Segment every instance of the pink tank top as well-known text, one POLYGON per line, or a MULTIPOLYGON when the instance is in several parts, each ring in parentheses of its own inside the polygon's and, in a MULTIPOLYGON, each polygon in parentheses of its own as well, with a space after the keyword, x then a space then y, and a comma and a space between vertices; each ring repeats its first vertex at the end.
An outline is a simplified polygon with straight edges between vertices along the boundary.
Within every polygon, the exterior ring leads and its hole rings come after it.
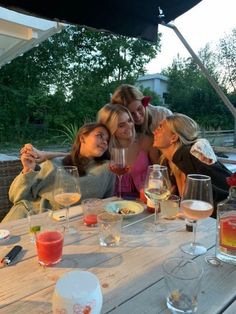
MULTIPOLYGON (((130 196, 128 195, 134 196, 134 197, 139 195, 139 191, 140 189, 143 185, 145 180, 148 167, 150 163, 147 153, 143 151, 140 151, 129 172, 122 176, 121 187, 122 196, 130 196)), ((118 183, 119 185, 118 178, 116 180, 116 186, 115 190, 117 194, 118 191, 118 183)))

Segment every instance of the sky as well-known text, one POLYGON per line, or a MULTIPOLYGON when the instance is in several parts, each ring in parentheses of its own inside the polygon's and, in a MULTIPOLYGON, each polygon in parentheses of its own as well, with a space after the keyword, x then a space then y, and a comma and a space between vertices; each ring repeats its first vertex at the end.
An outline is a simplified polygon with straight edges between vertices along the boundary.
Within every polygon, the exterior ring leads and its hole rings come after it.
MULTIPOLYGON (((231 32, 233 28, 236 28, 236 0, 202 0, 200 3, 176 19, 174 23, 193 50, 197 55, 199 50, 209 43, 213 46, 223 37, 231 32)), ((173 59, 179 54, 182 57, 189 57, 190 55, 182 43, 173 30, 159 24, 158 31, 162 33, 162 38, 161 42, 162 46, 161 51, 146 67, 148 74, 159 73, 164 68, 172 64, 173 59)))

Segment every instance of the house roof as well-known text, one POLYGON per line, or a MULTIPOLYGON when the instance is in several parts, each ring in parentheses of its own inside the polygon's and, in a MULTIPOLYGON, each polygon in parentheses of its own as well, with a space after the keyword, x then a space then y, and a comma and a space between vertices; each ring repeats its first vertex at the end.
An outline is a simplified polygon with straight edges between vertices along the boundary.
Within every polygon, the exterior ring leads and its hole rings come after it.
POLYGON ((0 67, 9 62, 16 57, 36 46, 47 38, 61 30, 64 26, 63 24, 54 21, 50 21, 26 15, 19 13, 0 7, 0 67))
POLYGON ((143 81, 157 79, 165 81, 168 81, 168 77, 164 75, 159 73, 154 73, 156 74, 147 74, 143 76, 139 76, 137 80, 138 81, 143 81))

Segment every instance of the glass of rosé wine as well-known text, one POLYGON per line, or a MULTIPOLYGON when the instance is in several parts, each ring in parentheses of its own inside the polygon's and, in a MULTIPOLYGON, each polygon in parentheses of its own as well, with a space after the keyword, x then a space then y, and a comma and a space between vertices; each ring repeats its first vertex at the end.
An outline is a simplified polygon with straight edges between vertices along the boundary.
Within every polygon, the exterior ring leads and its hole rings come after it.
POLYGON ((79 177, 78 170, 76 166, 63 166, 57 168, 54 190, 54 198, 57 203, 62 206, 65 207, 66 211, 66 231, 69 233, 76 233, 76 229, 70 228, 69 223, 69 209, 71 205, 75 204, 79 201, 81 197, 79 177))
POLYGON ((196 242, 196 229, 198 220, 207 218, 212 215, 213 209, 213 200, 211 179, 209 176, 198 174, 188 174, 187 177, 186 184, 180 207, 181 207, 183 213, 189 221, 190 220, 193 224, 193 242, 184 244, 180 246, 181 250, 186 253, 192 255, 201 255, 206 253, 207 249, 202 245, 196 242))
POLYGON ((119 186, 118 187, 118 195, 120 199, 121 197, 121 190, 122 176, 129 171, 130 168, 128 164, 127 163, 127 148, 112 148, 111 151, 111 157, 109 167, 110 171, 111 171, 117 175, 118 179, 119 186))

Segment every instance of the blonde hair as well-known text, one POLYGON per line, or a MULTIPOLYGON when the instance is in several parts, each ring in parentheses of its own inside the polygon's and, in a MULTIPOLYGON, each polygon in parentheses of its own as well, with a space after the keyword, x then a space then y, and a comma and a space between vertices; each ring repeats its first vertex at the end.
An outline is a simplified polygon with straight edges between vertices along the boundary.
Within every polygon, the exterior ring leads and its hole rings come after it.
MULTIPOLYGON (((170 129, 173 133, 177 134, 179 138, 178 145, 180 146, 185 145, 189 145, 194 143, 197 141, 199 133, 199 129, 198 125, 194 120, 187 116, 183 114, 177 113, 175 113, 171 115, 166 117, 167 124, 170 129)), ((180 176, 182 172, 181 171, 176 165, 172 163, 170 166, 173 174, 176 178, 180 176)), ((165 162, 166 158, 162 155, 160 159, 161 164, 165 162)))
POLYGON ((195 143, 198 138, 199 133, 199 129, 198 125, 194 120, 187 116, 183 114, 177 113, 175 113, 171 115, 166 117, 167 124, 171 131, 179 136, 179 141, 181 145, 189 145, 195 143))
POLYGON ((135 100, 142 100, 144 96, 142 92, 134 86, 127 84, 122 84, 116 89, 112 96, 111 101, 112 104, 120 104, 126 107, 128 107, 130 103, 134 101, 135 100))
MULTIPOLYGON (((144 96, 142 92, 134 86, 127 84, 121 84, 115 91, 112 96, 111 101, 112 104, 121 105, 126 107, 129 108, 129 106, 132 102, 137 100, 142 101, 142 100, 144 96)), ((143 110, 145 110, 144 122, 142 126, 141 127, 141 133, 148 134, 152 134, 152 130, 150 128, 152 120, 148 107, 147 107, 143 110)), ((136 125, 136 129, 137 131, 137 127, 136 125)))
MULTIPOLYGON (((119 142, 119 141, 115 135, 115 131, 116 132, 118 128, 119 118, 120 114, 124 112, 127 113, 132 122, 133 122, 133 118, 132 118, 131 114, 127 108, 121 105, 119 106, 112 104, 109 103, 104 106, 98 111, 97 116, 97 120, 100 124, 101 123, 107 127, 110 132, 111 136, 110 143, 110 148, 116 147, 120 147, 121 146, 119 142)), ((135 132, 134 123, 133 126, 133 135, 132 140, 134 140, 135 136, 135 132)))

